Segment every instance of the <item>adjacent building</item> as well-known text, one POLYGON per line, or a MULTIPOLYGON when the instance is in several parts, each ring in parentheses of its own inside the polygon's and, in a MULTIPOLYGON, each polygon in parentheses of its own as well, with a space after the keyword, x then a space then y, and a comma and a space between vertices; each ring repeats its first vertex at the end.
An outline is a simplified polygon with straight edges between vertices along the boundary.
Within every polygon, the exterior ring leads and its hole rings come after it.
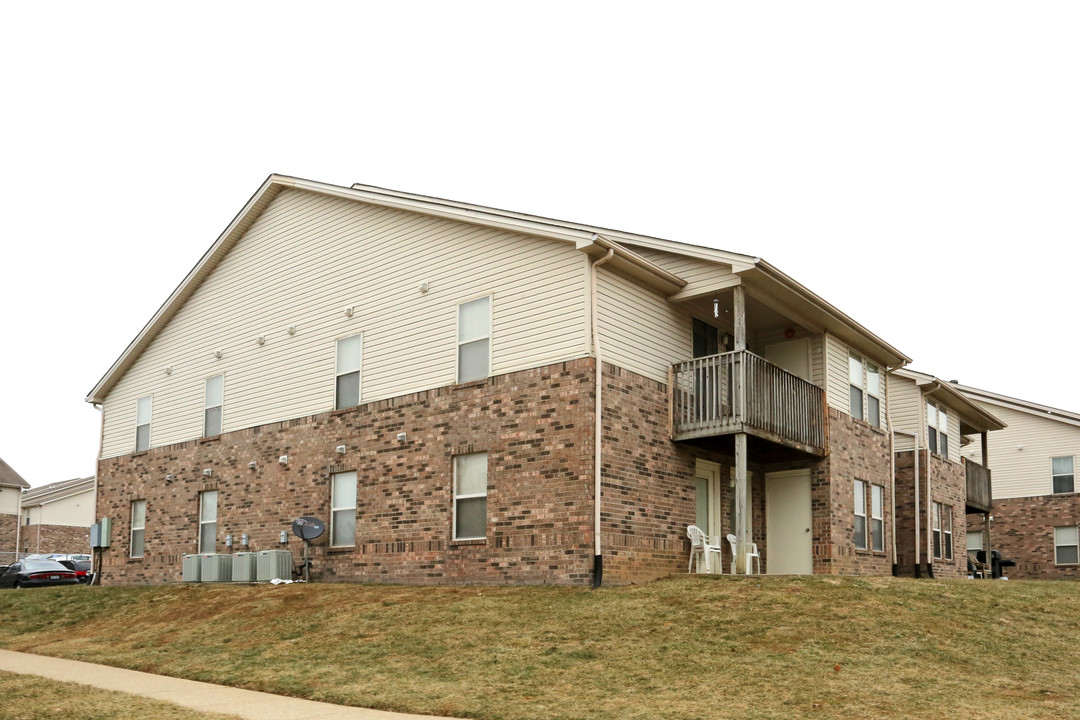
MULTIPOLYGON (((1080 499, 1074 473, 1080 460, 1080 414, 954 383, 955 389, 1008 424, 1007 429, 992 434, 988 443, 989 462, 993 472, 993 510, 989 530, 991 547, 1017 564, 1008 571, 1011 578, 1043 579, 1080 577, 1079 533, 1080 521, 1080 499)), ((968 533, 982 533, 986 528, 986 518, 981 515, 968 516, 968 533)), ((961 451, 966 456, 977 454, 980 448, 972 447, 961 451)), ((978 536, 968 547, 983 547, 978 536)))
POLYGON ((276 549, 293 518, 310 514, 327 520, 328 532, 314 544, 314 577, 321 580, 433 583, 625 583, 686 571, 686 526, 695 522, 712 535, 736 535, 738 566, 756 543, 766 573, 890 574, 894 565, 892 449, 886 376, 909 358, 800 283, 760 258, 628 233, 360 185, 345 188, 273 174, 258 191, 88 395, 103 412, 102 451, 98 464, 97 514, 113 519, 112 546, 102 554, 104 583, 175 582, 183 553, 276 549))
POLYGON ((5 564, 13 561, 18 549, 20 522, 20 504, 22 491, 31 485, 23 478, 0 457, 0 564, 5 564))
POLYGON ((90 553, 89 530, 94 521, 95 497, 95 477, 68 480, 26 490, 22 496, 22 524, 19 543, 20 551, 24 553, 90 553))

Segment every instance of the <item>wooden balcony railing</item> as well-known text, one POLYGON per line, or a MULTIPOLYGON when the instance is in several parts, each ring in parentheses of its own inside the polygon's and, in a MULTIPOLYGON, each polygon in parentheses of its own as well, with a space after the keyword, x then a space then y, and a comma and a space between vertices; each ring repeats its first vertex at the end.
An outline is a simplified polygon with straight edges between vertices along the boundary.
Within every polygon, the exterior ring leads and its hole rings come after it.
POLYGON ((969 459, 965 459, 966 489, 967 495, 966 504, 969 512, 990 512, 992 508, 992 495, 991 470, 969 459))
POLYGON ((824 390, 790 373, 747 351, 736 351, 691 360, 671 366, 669 387, 672 438, 680 440, 744 432, 820 455, 825 455, 825 423, 824 390))

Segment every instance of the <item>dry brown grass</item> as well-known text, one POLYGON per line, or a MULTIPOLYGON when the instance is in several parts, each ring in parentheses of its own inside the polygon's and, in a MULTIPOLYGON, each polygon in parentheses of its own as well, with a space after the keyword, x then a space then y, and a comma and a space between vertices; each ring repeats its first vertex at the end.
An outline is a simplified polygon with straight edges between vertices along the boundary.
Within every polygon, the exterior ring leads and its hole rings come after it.
POLYGON ((203 713, 179 707, 172 704, 71 683, 59 683, 39 677, 0 672, 0 717, 9 720, 114 720, 121 718, 138 718, 142 720, 235 720, 235 716, 203 713))
POLYGON ((1080 718, 1080 663, 1074 662, 1080 640, 1080 585, 1070 583, 945 581, 878 579, 683 577, 635 587, 590 590, 546 587, 418 587, 335 585, 232 587, 62 588, 0 594, 0 646, 344 704, 476 718, 878 718, 1080 718))

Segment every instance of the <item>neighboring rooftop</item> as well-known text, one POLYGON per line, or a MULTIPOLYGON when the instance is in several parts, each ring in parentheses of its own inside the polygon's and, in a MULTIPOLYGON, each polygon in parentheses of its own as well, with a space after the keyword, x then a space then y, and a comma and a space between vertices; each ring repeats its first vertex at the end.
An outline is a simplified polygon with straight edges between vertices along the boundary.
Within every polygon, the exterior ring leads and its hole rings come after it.
POLYGON ((4 486, 24 488, 29 488, 30 484, 23 478, 0 457, 0 486, 4 486))
POLYGON ((45 502, 57 500, 91 490, 93 490, 96 478, 94 475, 86 478, 79 478, 53 483, 28 490, 23 494, 22 501, 23 507, 41 504, 45 502))
POLYGON ((1008 408, 1033 415, 1062 422, 1080 427, 1080 413, 1078 413, 991 392, 963 385, 953 380, 950 384, 959 391, 979 401, 1008 408))

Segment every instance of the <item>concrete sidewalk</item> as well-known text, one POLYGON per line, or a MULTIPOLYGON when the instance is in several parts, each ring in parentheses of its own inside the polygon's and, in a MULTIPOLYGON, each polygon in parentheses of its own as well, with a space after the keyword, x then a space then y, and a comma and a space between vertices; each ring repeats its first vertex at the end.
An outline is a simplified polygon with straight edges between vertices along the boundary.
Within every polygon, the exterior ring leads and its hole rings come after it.
POLYGON ((21 674, 37 675, 58 681, 76 683, 156 699, 195 710, 232 715, 253 720, 451 720, 447 718, 396 713, 336 705, 170 677, 76 661, 4 650, 0 650, 0 670, 21 674))

